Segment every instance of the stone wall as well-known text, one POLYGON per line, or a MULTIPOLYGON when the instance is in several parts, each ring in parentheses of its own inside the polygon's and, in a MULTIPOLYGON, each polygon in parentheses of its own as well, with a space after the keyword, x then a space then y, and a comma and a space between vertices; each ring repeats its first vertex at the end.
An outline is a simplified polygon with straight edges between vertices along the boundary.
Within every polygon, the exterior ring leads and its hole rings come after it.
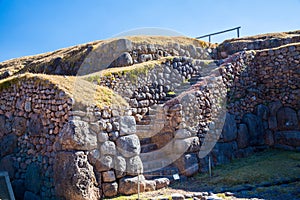
MULTIPOLYGON (((11 180, 15 195, 17 199, 98 199, 103 196, 110 197, 119 193, 128 194, 136 192, 137 186, 137 174, 143 172, 143 166, 140 159, 140 143, 138 138, 135 134, 135 119, 131 115, 131 111, 125 108, 119 109, 107 107, 100 109, 96 107, 77 105, 73 98, 50 81, 40 80, 37 76, 7 83, 7 88, 2 88, 0 99, 1 103, 0 112, 0 156, 0 170, 8 171, 11 180)), ((153 190, 167 185, 169 180, 159 179, 157 185, 155 181, 147 181, 141 176, 141 191, 153 190)))
MULTIPOLYGON (((298 43, 295 43, 271 49, 243 52, 235 55, 228 59, 222 66, 220 70, 227 88, 227 106, 228 112, 222 134, 217 144, 211 154, 214 164, 219 164, 227 162, 234 158, 238 158, 246 156, 256 151, 272 147, 299 151, 299 133, 300 127, 299 108, 299 91, 300 85, 299 58, 300 48, 298 43)), ((207 166, 208 159, 206 158, 201 161, 202 165, 207 166)))
MULTIPOLYGON (((137 193, 137 180, 141 179, 141 191, 149 191, 163 187, 170 183, 168 179, 145 180, 143 174, 147 177, 163 177, 177 173, 183 176, 190 176, 200 171, 206 171, 208 166, 208 156, 212 158, 212 165, 222 164, 267 148, 280 148, 299 151, 300 141, 300 73, 299 69, 300 45, 296 43, 280 46, 297 40, 298 35, 283 39, 262 41, 258 43, 232 43, 232 51, 227 51, 225 43, 217 48, 227 53, 221 57, 229 57, 219 61, 209 60, 212 51, 208 46, 204 47, 200 43, 190 44, 147 44, 126 39, 121 39, 105 42, 100 45, 95 43, 92 51, 81 54, 76 70, 81 75, 103 69, 103 76, 93 75, 84 78, 94 83, 111 88, 128 102, 129 107, 118 108, 114 106, 101 107, 79 103, 65 90, 49 80, 41 79, 37 76, 9 80, 0 84, 0 170, 8 171, 13 185, 16 199, 98 199, 102 197, 110 197, 120 194, 130 194, 137 193), (144 141, 152 142, 158 149, 148 152, 142 152, 144 141), (245 45, 250 49, 258 49, 279 46, 275 48, 251 51, 240 51, 245 45), (107 67, 120 67, 120 70, 106 71, 107 67), (163 169, 170 170, 164 173, 163 169), (236 51, 233 55, 227 56, 236 51)), ((54 73, 61 65, 59 57, 56 65, 44 67, 54 73)), ((44 66, 45 62, 37 67, 44 66)))
POLYGON ((256 36, 245 37, 241 38, 236 38, 228 40, 226 40, 219 45, 218 46, 214 51, 214 57, 217 58, 225 58, 237 52, 239 52, 245 50, 255 50, 270 49, 274 48, 293 43, 297 43, 300 42, 300 36, 299 31, 294 31, 292 32, 280 33, 268 34, 264 34, 256 36))

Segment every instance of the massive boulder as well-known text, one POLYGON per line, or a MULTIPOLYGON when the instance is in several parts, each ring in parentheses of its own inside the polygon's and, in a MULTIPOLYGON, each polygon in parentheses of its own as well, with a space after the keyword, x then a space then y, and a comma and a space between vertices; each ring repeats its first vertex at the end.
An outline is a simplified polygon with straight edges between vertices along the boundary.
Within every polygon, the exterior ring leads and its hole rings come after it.
POLYGON ((73 200, 98 200, 101 196, 93 169, 93 168, 89 163, 87 157, 84 152, 78 151, 80 152, 61 152, 57 154, 54 164, 54 182, 57 196, 63 198, 73 200))
POLYGON ((262 145, 264 142, 264 131, 263 124, 261 118, 251 113, 248 113, 243 116, 242 122, 247 125, 248 129, 248 132, 250 136, 250 145, 262 145))

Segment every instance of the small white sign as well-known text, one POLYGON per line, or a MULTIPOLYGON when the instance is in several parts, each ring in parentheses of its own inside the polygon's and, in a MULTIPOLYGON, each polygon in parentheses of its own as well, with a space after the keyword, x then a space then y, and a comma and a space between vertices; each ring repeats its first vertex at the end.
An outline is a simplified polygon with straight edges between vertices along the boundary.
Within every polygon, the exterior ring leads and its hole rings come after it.
POLYGON ((180 178, 179 174, 173 174, 174 181, 175 180, 179 180, 180 178))

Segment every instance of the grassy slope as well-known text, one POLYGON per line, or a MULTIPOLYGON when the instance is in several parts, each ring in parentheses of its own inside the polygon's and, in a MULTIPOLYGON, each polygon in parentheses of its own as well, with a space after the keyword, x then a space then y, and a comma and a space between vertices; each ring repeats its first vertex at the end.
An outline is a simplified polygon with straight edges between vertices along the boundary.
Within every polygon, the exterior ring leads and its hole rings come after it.
POLYGON ((47 85, 51 84, 55 86, 54 87, 64 91, 76 100, 74 102, 81 103, 84 105, 96 105, 100 108, 113 105, 118 107, 119 106, 127 106, 126 101, 120 96, 116 94, 108 88, 100 86, 95 85, 78 77, 72 76, 44 75, 46 74, 33 74, 27 73, 25 74, 11 77, 0 81, 0 91, 6 88, 10 88, 13 85, 21 85, 24 80, 32 80, 36 84, 47 85))

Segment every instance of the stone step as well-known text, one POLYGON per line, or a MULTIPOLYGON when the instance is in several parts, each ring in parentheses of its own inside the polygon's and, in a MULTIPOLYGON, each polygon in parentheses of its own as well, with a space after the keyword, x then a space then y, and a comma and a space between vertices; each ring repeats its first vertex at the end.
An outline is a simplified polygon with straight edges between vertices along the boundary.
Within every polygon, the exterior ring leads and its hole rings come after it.
POLYGON ((172 161, 166 158, 159 158, 161 159, 152 160, 147 162, 143 162, 143 166, 144 172, 152 172, 163 168, 173 163, 172 162, 172 161))
POLYGON ((146 153, 151 152, 155 150, 157 150, 158 146, 156 145, 158 144, 151 143, 147 144, 141 145, 141 153, 146 153))
POLYGON ((150 126, 155 125, 163 125, 165 122, 165 120, 161 119, 162 120, 157 119, 159 120, 153 119, 155 120, 149 119, 142 119, 142 120, 137 122, 136 124, 139 125, 152 125, 150 126))
POLYGON ((169 179, 170 180, 174 180, 174 179, 173 175, 175 174, 179 174, 179 172, 178 168, 172 165, 169 165, 169 166, 153 171, 151 171, 143 173, 143 174, 145 178, 150 180, 153 179, 164 177, 169 179))
POLYGON ((137 124, 136 126, 136 130, 143 130, 154 131, 160 128, 158 128, 158 127, 162 128, 164 125, 165 124, 164 121, 151 121, 150 124, 143 125, 137 124))
POLYGON ((155 135, 155 133, 154 133, 150 130, 136 130, 136 135, 137 135, 139 139, 145 138, 149 138, 155 135))

